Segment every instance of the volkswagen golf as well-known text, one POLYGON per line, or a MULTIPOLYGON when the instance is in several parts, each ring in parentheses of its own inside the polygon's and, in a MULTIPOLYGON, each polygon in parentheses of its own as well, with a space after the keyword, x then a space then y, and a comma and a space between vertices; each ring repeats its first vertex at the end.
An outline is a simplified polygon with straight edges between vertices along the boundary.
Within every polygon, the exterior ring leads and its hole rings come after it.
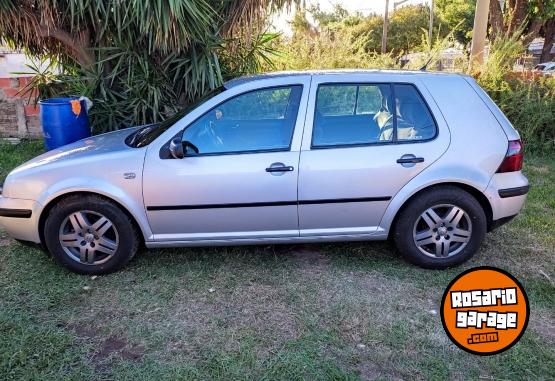
POLYGON ((325 71, 274 73, 232 79, 164 122, 106 133, 47 152, 13 170, 6 179, 0 194, 0 224, 17 240, 38 243, 48 250, 59 263, 80 274, 101 274, 117 270, 129 262, 143 243, 147 248, 253 244, 276 244, 343 241, 393 240, 401 255, 414 264, 428 268, 444 268, 460 264, 476 253, 486 233, 511 219, 523 208, 529 183, 522 173, 523 147, 518 133, 496 105, 471 77, 459 74, 398 71, 325 71))

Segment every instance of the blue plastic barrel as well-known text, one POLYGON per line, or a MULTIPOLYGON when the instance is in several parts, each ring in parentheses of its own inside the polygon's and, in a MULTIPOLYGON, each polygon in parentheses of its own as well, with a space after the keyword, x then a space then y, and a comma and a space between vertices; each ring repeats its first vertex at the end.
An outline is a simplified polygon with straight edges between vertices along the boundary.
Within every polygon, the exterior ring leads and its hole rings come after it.
POLYGON ((39 101, 40 109, 40 120, 44 136, 45 147, 48 151, 87 137, 91 136, 85 101, 75 97, 71 98, 53 98, 39 101))

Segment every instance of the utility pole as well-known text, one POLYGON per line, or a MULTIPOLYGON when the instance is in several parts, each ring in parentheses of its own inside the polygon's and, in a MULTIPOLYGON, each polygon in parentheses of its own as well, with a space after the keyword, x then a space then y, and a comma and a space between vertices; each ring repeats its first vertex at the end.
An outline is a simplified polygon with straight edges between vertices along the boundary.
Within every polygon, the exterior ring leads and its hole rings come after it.
POLYGON ((432 49, 433 44, 432 40, 433 36, 433 32, 434 12, 434 0, 430 0, 430 14, 429 25, 429 29, 428 33, 430 50, 432 49))
POLYGON ((399 1, 394 1, 394 5, 393 7, 395 11, 397 7, 408 1, 409 0, 401 0, 399 1))
POLYGON ((469 70, 472 70, 473 66, 482 64, 484 60, 484 50, 486 39, 490 0, 477 0, 475 14, 472 40, 469 66, 469 70))
POLYGON ((389 23, 388 16, 389 0, 386 0, 383 28, 382 38, 381 49, 381 53, 385 55, 387 47, 387 43, 388 23, 389 23))
MULTIPOLYGON (((386 0, 386 3, 384 15, 384 20, 382 38, 382 48, 381 50, 382 54, 386 54, 387 42, 388 27, 389 21, 388 13, 389 5, 389 0, 386 0)), ((394 10, 400 5, 408 1, 409 0, 400 0, 398 1, 394 1, 393 6, 394 10)))

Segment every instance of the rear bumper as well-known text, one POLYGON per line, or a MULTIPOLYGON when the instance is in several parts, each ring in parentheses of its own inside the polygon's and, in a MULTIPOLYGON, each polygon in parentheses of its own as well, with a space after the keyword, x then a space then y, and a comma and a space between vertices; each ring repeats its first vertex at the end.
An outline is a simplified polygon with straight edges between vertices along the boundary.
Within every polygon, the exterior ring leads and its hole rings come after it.
POLYGON ((526 186, 522 186, 513 188, 500 189, 499 188, 498 193, 501 198, 507 198, 525 195, 528 193, 529 189, 529 185, 524 185, 526 186))
POLYGON ((40 238, 38 230, 38 221, 42 207, 38 202, 31 200, 7 198, 0 196, 0 227, 6 230, 10 236, 16 239, 37 243, 40 243, 40 238))
POLYGON ((520 172, 511 172, 509 173, 500 173, 493 176, 485 192, 490 202, 492 209, 492 220, 494 225, 499 226, 512 218, 518 214, 522 208, 526 199, 529 188, 529 184, 527 178, 520 172))

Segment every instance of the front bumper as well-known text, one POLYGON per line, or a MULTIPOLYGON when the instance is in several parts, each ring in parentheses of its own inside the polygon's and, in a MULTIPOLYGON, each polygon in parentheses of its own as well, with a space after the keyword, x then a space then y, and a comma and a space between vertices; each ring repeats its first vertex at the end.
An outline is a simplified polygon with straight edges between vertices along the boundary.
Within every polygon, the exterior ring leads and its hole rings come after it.
POLYGON ((39 227, 39 219, 42 207, 39 203, 33 200, 8 198, 0 196, 0 227, 6 230, 10 236, 16 239, 38 243, 40 243, 39 227))

